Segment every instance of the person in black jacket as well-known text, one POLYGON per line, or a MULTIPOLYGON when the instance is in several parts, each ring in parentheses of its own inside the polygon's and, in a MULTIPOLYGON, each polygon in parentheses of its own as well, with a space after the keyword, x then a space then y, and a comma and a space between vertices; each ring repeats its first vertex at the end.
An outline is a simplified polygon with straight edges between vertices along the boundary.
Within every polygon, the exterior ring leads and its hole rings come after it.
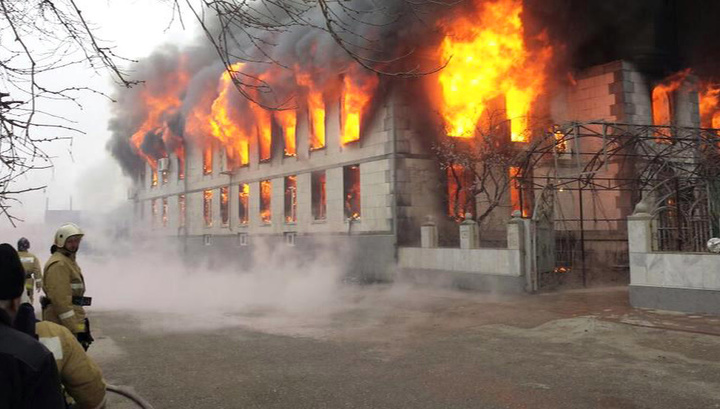
POLYGON ((52 353, 36 339, 14 328, 14 321, 21 308, 21 296, 24 289, 25 274, 17 253, 13 247, 6 243, 0 245, 0 409, 64 409, 65 405, 56 363, 52 353))

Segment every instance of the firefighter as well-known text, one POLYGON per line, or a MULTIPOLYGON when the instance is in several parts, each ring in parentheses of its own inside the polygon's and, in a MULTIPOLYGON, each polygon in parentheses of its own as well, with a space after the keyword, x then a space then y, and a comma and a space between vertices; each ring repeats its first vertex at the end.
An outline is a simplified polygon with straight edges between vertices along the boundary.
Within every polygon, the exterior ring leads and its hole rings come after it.
POLYGON ((103 379, 101 371, 94 361, 89 357, 79 342, 67 328, 51 322, 43 321, 36 323, 36 333, 40 342, 46 346, 54 355, 62 384, 66 392, 75 402, 74 409, 104 408, 106 401, 106 385, 103 379))
POLYGON ((17 325, 17 321, 30 322, 27 318, 33 318, 31 305, 21 303, 22 297, 25 293, 24 282, 24 270, 16 251, 11 245, 4 243, 0 245, 0 408, 35 408, 60 409, 64 408, 57 367, 50 351, 34 338, 23 332, 27 327, 17 325))
POLYGON ((69 223, 63 225, 57 230, 51 251, 52 255, 45 265, 43 289, 45 296, 41 298, 41 304, 43 311, 43 320, 53 322, 64 326, 75 336, 86 351, 93 340, 84 307, 90 305, 91 297, 85 297, 85 282, 80 268, 76 262, 76 254, 84 234, 77 225, 69 223))
POLYGON ((30 241, 26 238, 23 237, 18 240, 17 247, 19 256, 26 274, 26 278, 25 285, 31 305, 34 301, 34 291, 40 292, 42 287, 42 272, 39 260, 36 256, 28 251, 30 247, 30 241))

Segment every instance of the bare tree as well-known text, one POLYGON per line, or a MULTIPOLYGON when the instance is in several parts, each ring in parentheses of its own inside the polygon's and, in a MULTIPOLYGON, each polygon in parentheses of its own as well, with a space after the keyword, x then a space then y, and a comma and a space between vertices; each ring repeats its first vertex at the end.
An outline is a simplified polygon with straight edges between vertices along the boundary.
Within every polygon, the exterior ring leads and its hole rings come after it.
POLYGON ((464 216, 463 211, 468 210, 462 200, 462 196, 471 201, 478 200, 483 204, 472 209, 473 218, 480 224, 499 206, 507 202, 509 189, 516 180, 510 169, 515 168, 522 157, 522 152, 509 142, 508 120, 496 125, 476 128, 476 136, 469 138, 452 137, 442 133, 432 148, 437 157, 441 170, 447 174, 456 188, 447 194, 455 196, 446 198, 455 208, 450 209, 457 221, 462 220, 464 216))
POLYGON ((52 166, 52 159, 46 152, 47 144, 55 141, 70 140, 74 134, 82 132, 70 121, 43 109, 45 101, 58 101, 78 106, 83 92, 100 93, 83 85, 56 86, 52 80, 66 68, 75 65, 86 64, 96 70, 109 71, 117 82, 125 86, 133 85, 118 64, 123 59, 115 54, 113 50, 95 35, 96 28, 84 17, 75 0, 52 0, 20 1, 0 0, 0 37, 3 41, 0 46, 0 211, 14 227, 18 219, 11 211, 12 203, 19 203, 18 195, 45 187, 39 186, 16 188, 12 185, 22 176, 52 166))

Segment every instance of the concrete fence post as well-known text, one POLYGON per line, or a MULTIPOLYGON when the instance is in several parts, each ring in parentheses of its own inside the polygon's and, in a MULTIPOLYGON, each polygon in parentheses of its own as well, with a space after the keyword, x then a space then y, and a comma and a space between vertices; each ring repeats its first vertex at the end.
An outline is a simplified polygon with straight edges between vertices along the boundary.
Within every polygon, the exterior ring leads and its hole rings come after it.
POLYGON ((438 247, 438 233, 436 224, 432 216, 427 216, 426 220, 421 227, 421 248, 434 248, 438 247))
POLYGON ((460 249, 473 249, 478 248, 479 237, 478 236, 478 227, 476 222, 472 219, 472 215, 466 212, 464 221, 459 225, 460 233, 460 249))
MULTIPOLYGON (((529 219, 523 219, 521 212, 513 212, 511 220, 507 223, 507 246, 508 250, 517 250, 517 254, 510 259, 515 260, 511 263, 512 273, 517 275, 526 277, 526 281, 531 279, 531 275, 530 268, 532 264, 531 239, 531 228, 529 219)), ((527 291, 532 292, 532 290, 527 291)))
POLYGON ((630 253, 647 253, 652 252, 652 231, 651 226, 652 216, 648 212, 645 204, 641 201, 636 207, 634 213, 628 217, 628 244, 630 253))

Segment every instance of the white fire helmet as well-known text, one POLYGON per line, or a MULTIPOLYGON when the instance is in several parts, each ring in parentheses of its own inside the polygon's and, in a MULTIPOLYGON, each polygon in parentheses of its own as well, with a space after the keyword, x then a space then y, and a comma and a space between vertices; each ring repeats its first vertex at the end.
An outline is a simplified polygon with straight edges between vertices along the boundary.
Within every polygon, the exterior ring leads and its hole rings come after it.
POLYGON ((708 251, 712 252, 713 253, 720 253, 720 238, 715 237, 708 240, 707 245, 708 251))
POLYGON ((72 223, 67 223, 59 227, 55 235, 54 244, 58 247, 64 247, 67 238, 73 236, 77 235, 82 236, 84 235, 83 231, 76 225, 72 223))

